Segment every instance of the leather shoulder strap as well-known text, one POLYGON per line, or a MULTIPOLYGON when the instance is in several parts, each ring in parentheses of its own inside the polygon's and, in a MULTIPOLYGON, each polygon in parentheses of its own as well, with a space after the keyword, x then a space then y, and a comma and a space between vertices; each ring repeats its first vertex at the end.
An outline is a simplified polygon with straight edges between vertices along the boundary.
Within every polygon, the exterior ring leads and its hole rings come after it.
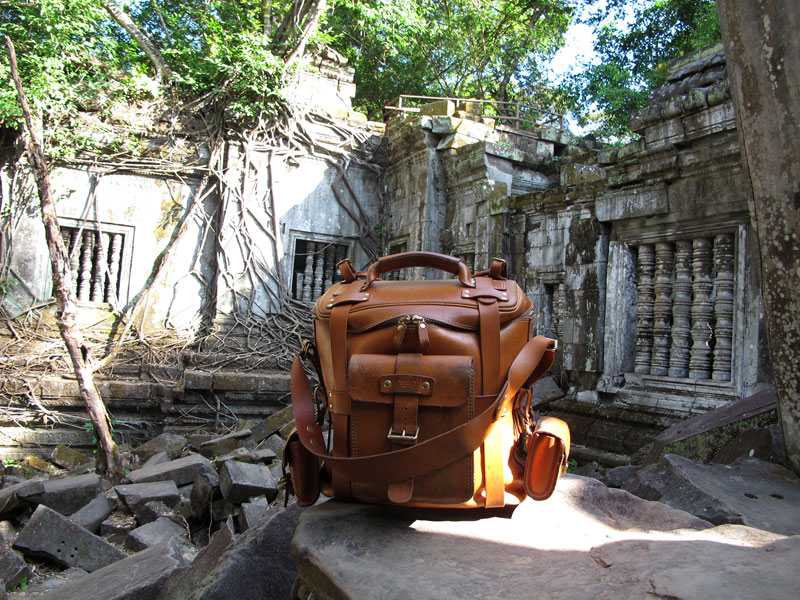
POLYGON ((553 362, 556 345, 555 341, 541 336, 536 336, 527 342, 511 365, 505 385, 496 398, 485 410, 471 420, 451 430, 412 446, 382 454, 360 457, 332 457, 326 453, 322 431, 315 420, 311 388, 299 356, 295 359, 292 369, 292 400, 298 434, 303 445, 313 454, 352 480, 381 482, 400 481, 419 476, 439 468, 473 452, 484 440, 489 427, 503 410, 507 411, 520 388, 529 386, 549 369, 553 362))

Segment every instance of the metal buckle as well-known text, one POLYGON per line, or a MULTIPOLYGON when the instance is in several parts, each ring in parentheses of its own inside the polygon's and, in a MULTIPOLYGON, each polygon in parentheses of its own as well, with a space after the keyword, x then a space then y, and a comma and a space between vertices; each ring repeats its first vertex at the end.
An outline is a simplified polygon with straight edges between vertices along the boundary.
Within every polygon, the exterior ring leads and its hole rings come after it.
POLYGON ((418 438, 420 430, 418 425, 414 435, 412 436, 406 434, 406 430, 404 428, 402 434, 393 433, 393 429, 390 425, 390 428, 387 437, 390 441, 398 443, 412 444, 416 442, 418 438))

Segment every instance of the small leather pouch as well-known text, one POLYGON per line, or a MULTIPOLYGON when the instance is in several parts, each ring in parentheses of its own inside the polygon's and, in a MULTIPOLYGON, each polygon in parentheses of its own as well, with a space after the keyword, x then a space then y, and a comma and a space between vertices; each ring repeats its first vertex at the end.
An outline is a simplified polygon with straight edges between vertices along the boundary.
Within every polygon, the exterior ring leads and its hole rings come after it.
POLYGON ((559 477, 566 470, 570 447, 570 435, 568 426, 565 422, 554 417, 544 417, 539 420, 533 433, 527 439, 527 455, 524 473, 525 490, 527 495, 536 500, 543 500, 548 498, 554 490, 559 477))
POLYGON ((302 445, 298 434, 295 429, 288 437, 284 450, 284 470, 289 465, 289 481, 292 491, 297 498, 297 505, 302 506, 310 506, 316 502, 320 493, 320 464, 318 458, 312 454, 302 445))

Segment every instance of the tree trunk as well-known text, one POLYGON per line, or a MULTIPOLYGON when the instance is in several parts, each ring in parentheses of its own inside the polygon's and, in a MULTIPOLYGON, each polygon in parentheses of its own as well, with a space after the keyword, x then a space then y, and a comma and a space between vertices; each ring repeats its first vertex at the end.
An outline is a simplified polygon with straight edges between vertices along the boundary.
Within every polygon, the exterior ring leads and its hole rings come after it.
POLYGON ((171 80, 172 76, 172 72, 163 57, 161 53, 148 35, 138 27, 132 19, 121 7, 112 0, 103 2, 102 5, 111 16, 131 37, 142 49, 151 61, 156 70, 156 76, 160 83, 165 84, 171 80))
POLYGON ((61 334, 71 359, 79 387, 98 441, 98 471, 115 481, 120 479, 123 473, 117 446, 111 437, 111 424, 103 401, 95 384, 89 362, 89 351, 76 324, 77 308, 75 295, 72 289, 72 279, 67 252, 58 225, 54 202, 51 195, 49 177, 44 154, 19 77, 14 46, 7 35, 5 39, 10 59, 11 72, 22 108, 30 138, 30 153, 40 199, 42 216, 51 262, 54 292, 58 308, 57 318, 61 334))
POLYGON ((800 123, 800 6, 796 0, 718 0, 718 7, 733 101, 736 114, 745 177, 752 191, 749 207, 751 219, 758 239, 761 261, 761 277, 771 359, 787 456, 794 469, 800 473, 800 308, 798 301, 800 286, 800 123))

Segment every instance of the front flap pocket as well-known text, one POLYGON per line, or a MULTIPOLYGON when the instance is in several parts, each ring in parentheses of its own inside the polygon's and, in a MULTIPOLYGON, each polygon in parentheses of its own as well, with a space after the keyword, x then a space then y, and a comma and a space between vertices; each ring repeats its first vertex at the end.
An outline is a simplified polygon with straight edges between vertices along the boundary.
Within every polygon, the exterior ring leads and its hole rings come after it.
POLYGON ((418 373, 397 373, 397 357, 393 355, 371 354, 358 354, 351 358, 348 370, 348 388, 350 397, 355 401, 385 404, 393 404, 395 394, 411 394, 419 396, 419 405, 434 407, 456 407, 465 404, 473 397, 474 385, 474 372, 472 358, 467 356, 444 356, 440 355, 422 356, 418 373))

